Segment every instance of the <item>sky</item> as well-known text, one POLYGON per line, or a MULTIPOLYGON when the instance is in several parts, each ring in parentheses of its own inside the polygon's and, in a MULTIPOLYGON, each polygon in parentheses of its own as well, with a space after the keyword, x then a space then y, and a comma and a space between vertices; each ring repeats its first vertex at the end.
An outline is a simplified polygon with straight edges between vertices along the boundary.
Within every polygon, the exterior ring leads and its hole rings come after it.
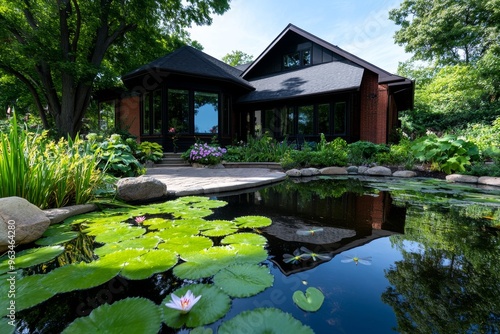
POLYGON ((212 26, 194 26, 188 30, 192 39, 201 43, 204 48, 204 52, 219 59, 236 49, 251 55, 256 59, 286 27, 290 23, 379 67, 392 73, 396 73, 398 63, 409 59, 411 55, 404 52, 404 48, 394 43, 393 35, 399 27, 387 18, 389 10, 398 7, 402 0, 232 0, 230 4, 231 8, 221 16, 214 16, 212 26))

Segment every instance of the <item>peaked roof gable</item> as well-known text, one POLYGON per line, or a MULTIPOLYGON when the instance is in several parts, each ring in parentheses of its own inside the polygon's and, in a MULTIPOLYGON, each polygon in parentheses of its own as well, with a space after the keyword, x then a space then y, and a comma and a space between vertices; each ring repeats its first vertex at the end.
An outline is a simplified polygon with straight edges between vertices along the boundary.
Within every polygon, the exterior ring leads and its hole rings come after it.
POLYGON ((355 64, 378 74, 380 83, 386 83, 409 80, 403 77, 392 74, 336 46, 290 23, 273 41, 257 58, 257 59, 246 68, 241 75, 245 79, 264 57, 269 54, 272 49, 289 33, 293 32, 323 47, 328 50, 329 50, 355 64))
POLYGON ((249 89, 254 88, 245 80, 241 76, 242 71, 223 62, 205 53, 190 46, 183 46, 175 51, 153 61, 123 76, 122 79, 125 83, 129 80, 146 74, 152 70, 157 71, 169 72, 179 74, 190 75, 232 82, 249 89))

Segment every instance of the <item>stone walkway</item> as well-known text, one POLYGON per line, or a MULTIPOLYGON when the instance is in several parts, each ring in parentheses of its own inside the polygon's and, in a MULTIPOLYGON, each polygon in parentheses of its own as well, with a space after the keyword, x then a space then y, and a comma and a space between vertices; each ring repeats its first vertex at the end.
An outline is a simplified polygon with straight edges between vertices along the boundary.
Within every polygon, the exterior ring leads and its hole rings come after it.
POLYGON ((158 179, 167 185, 167 191, 168 195, 177 196, 181 196, 203 194, 212 194, 238 190, 257 187, 281 181, 286 178, 286 174, 280 171, 274 170, 267 168, 223 168, 219 169, 207 168, 179 167, 155 167, 147 169, 146 175, 158 179))

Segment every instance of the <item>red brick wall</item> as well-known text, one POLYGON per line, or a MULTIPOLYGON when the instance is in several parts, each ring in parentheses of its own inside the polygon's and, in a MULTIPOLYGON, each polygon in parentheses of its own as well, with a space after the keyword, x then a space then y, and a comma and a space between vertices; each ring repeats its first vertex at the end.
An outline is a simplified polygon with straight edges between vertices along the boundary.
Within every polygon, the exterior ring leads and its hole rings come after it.
POLYGON ((119 113, 120 128, 126 130, 138 138, 140 138, 140 98, 137 96, 130 97, 125 97, 120 100, 119 113))
POLYGON ((386 135, 387 131, 387 91, 379 90, 378 79, 378 75, 372 72, 365 70, 365 71, 360 89, 360 140, 369 141, 376 143, 386 143, 387 141, 386 135))

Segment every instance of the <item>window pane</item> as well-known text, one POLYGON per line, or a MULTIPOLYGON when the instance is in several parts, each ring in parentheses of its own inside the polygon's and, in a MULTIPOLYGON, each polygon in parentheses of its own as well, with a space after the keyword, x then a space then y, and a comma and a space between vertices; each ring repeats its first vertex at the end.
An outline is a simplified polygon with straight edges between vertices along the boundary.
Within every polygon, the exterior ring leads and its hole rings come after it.
POLYGON ((99 106, 100 108, 99 113, 99 126, 100 130, 106 131, 107 130, 111 130, 115 128, 115 102, 114 100, 112 101, 108 101, 102 102, 99 106))
POLYGON ((143 97, 142 104, 142 113, 143 117, 142 122, 142 133, 147 135, 150 134, 150 120, 149 99, 150 95, 149 93, 145 93, 143 97))
POLYGON ((302 106, 298 108, 298 133, 301 134, 310 135, 308 134, 313 134, 313 106, 302 106))
POLYGON ((311 51, 309 50, 304 50, 302 53, 302 65, 305 66, 310 65, 311 63, 311 51))
POLYGON ((195 133, 205 133, 218 134, 218 94, 214 93, 196 92, 195 91, 194 96, 195 101, 194 102, 195 107, 194 111, 195 115, 194 121, 195 129, 195 133))
POLYGON ((319 129, 319 133, 330 134, 330 105, 328 104, 320 104, 322 105, 318 105, 318 111, 319 129))
POLYGON ((281 125, 281 131, 283 136, 290 135, 294 134, 293 130, 294 120, 294 115, 293 108, 288 108, 286 107, 281 109, 281 115, 280 119, 281 125))
POLYGON ((172 90, 168 89, 168 121, 169 119, 168 127, 168 131, 173 128, 175 133, 187 133, 189 130, 189 92, 186 90, 172 90))
POLYGON ((300 54, 299 52, 295 52, 295 53, 288 54, 283 57, 283 64, 284 68, 289 68, 297 66, 301 65, 300 64, 300 54))
POLYGON ((335 102, 334 113, 334 134, 345 134, 346 132, 346 102, 337 102, 336 104, 335 102))
POLYGON ((162 125, 161 104, 161 90, 157 90, 153 92, 152 110, 153 118, 153 133, 156 134, 161 134, 162 130, 162 125))

